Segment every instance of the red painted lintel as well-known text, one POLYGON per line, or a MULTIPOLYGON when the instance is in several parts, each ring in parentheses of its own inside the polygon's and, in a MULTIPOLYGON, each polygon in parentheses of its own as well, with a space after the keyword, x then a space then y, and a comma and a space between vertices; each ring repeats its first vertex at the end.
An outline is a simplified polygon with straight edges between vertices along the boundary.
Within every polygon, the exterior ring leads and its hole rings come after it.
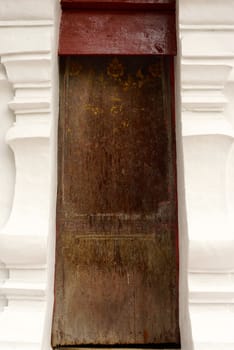
POLYGON ((100 10, 104 9, 125 10, 175 10, 175 0, 118 0, 62 0, 61 5, 63 10, 70 9, 91 9, 100 10))
POLYGON ((59 55, 64 55, 176 55, 176 41, 175 18, 174 14, 170 11, 161 14, 156 11, 126 11, 122 12, 118 11, 104 11, 84 10, 80 11, 63 11, 60 29, 59 55))

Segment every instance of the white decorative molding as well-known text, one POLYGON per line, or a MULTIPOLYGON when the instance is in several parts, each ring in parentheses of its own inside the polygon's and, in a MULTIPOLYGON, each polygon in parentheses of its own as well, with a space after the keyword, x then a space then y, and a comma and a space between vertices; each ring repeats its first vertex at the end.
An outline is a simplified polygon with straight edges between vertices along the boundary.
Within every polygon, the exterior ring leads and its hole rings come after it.
POLYGON ((15 178, 15 172, 14 159, 13 154, 7 145, 6 146, 5 137, 6 133, 13 123, 14 118, 13 113, 9 110, 7 105, 8 101, 12 98, 13 94, 10 84, 7 79, 6 72, 3 65, 0 64, 0 117, 1 124, 0 133, 0 155, 1 159, 0 164, 0 194, 1 192, 0 201, 0 227, 2 227, 5 223, 8 218, 10 213, 13 195, 13 190, 15 178))
POLYGON ((180 0, 180 33, 182 50, 181 67, 182 119, 185 177, 185 185, 189 242, 189 311, 191 323, 193 346, 195 350, 230 350, 234 348, 234 222, 234 189, 233 185, 234 165, 234 126, 233 121, 234 91, 233 87, 234 57, 234 0, 221 1, 180 0))
MULTIPOLYGON (((59 2, 55 0, 22 0, 20 6, 16 0, 2 0, 0 6, 0 57, 6 73, 7 81, 14 93, 8 100, 8 109, 15 113, 15 121, 6 134, 6 141, 14 153, 15 165, 15 177, 14 196, 10 215, 4 226, 0 230, 0 286, 0 349, 7 350, 13 349, 48 350, 50 346, 50 333, 53 298, 52 290, 53 282, 52 268, 48 264, 54 266, 54 252, 53 245, 55 225, 52 221, 54 217, 55 185, 55 152, 53 144, 53 135, 56 130, 56 122, 58 98, 56 81, 57 77, 57 32, 59 16, 59 2)), ((5 91, 1 87, 1 94, 5 91)))
MULTIPOLYGON (((0 175, 0 194, 1 192, 0 201, 0 228, 4 225, 8 218, 10 213, 11 207, 11 203, 13 195, 13 188, 15 175, 14 166, 14 161, 13 156, 7 146, 5 142, 5 135, 7 131, 12 124, 12 115, 7 108, 7 104, 8 100, 12 97, 12 93, 10 85, 7 79, 6 73, 4 68, 2 64, 0 64, 0 118, 1 122, 0 135, 0 160, 1 158, 0 167, 1 168, 0 175)), ((9 273, 4 264, 0 261, 0 290, 5 281, 8 277, 9 273)), ((3 309, 7 305, 7 301, 4 295, 0 293, 0 313, 3 309)))

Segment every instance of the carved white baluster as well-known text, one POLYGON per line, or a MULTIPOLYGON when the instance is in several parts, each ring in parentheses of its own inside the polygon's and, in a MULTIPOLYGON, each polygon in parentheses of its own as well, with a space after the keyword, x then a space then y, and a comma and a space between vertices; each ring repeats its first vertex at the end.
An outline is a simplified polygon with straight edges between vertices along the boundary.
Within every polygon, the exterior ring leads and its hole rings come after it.
MULTIPOLYGON (((0 92, 1 90, 0 99, 0 126, 1 124, 0 133, 0 156, 1 160, 0 183, 0 227, 2 227, 6 221, 8 219, 12 203, 14 184, 15 173, 14 164, 14 160, 13 155, 10 151, 5 142, 5 136, 7 131, 13 122, 13 118, 12 113, 8 110, 7 105, 8 101, 12 98, 12 93, 10 85, 7 79, 6 73, 4 68, 2 64, 0 64, 0 92)), ((7 304, 7 300, 2 292, 2 286, 5 281, 8 277, 8 271, 5 266, 1 261, 0 264, 0 313, 7 304)))
POLYGON ((234 103, 233 85, 229 86, 234 66, 234 20, 230 14, 234 9, 234 0, 209 2, 198 0, 181 0, 180 5, 180 32, 182 43, 181 71, 182 75, 182 119, 184 143, 185 165, 185 181, 189 238, 189 268, 190 312, 193 342, 195 350, 229 350, 234 348, 234 334, 232 330, 234 326, 234 226, 234 188, 232 183, 233 175, 234 154, 233 150, 234 138, 233 117, 230 116, 230 107, 234 103))
POLYGON ((5 68, 8 80, 11 84, 14 91, 14 97, 8 100, 8 108, 14 112, 15 116, 14 126, 10 127, 6 135, 6 141, 14 153, 16 174, 13 203, 9 218, 0 231, 0 259, 3 263, 6 272, 3 276, 0 264, 0 279, 2 283, 1 293, 5 298, 2 304, 4 308, 0 315, 0 349, 29 349, 34 350, 39 349, 48 350, 50 346, 49 336, 51 319, 52 295, 53 276, 54 232, 55 226, 51 219, 55 210, 55 185, 55 153, 50 137, 55 137, 57 106, 57 88, 53 84, 56 78, 57 39, 53 32, 58 29, 53 27, 55 12, 57 21, 59 17, 57 9, 60 3, 56 0, 44 1, 31 1, 23 0, 19 10, 17 1, 9 0, 6 7, 6 2, 0 4, 0 17, 4 14, 5 18, 0 18, 0 51, 1 61, 5 68), (53 67, 50 65, 53 56, 53 67), (47 268, 48 260, 51 266, 47 268), (51 125, 54 129, 51 134, 51 125))

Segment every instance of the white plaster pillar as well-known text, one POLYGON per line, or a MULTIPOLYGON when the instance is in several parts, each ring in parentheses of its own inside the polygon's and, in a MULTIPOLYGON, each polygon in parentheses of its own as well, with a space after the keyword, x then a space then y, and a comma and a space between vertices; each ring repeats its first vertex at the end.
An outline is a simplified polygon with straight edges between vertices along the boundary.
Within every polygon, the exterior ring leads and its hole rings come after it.
POLYGON ((189 288, 189 309, 191 322, 193 346, 195 350, 230 350, 234 348, 234 247, 234 188, 233 184, 234 166, 234 127, 233 120, 234 92, 233 85, 234 51, 234 0, 217 0, 213 1, 195 0, 180 0, 180 33, 182 50, 181 65, 182 120, 185 175, 185 186, 187 209, 187 216, 189 239, 189 264, 188 268, 189 288))
MULTIPOLYGON (((15 121, 6 134, 6 142, 13 152, 15 163, 15 177, 14 194, 11 211, 8 219, 0 230, 0 260, 3 264, 0 274, 2 278, 1 298, 3 309, 0 313, 0 349, 6 350, 11 349, 50 349, 50 338, 51 316, 53 301, 53 277, 48 264, 54 266, 54 253, 53 244, 55 225, 52 221, 55 209, 54 203, 56 194, 54 189, 56 185, 55 168, 55 152, 53 144, 56 130, 57 106, 58 102, 57 85, 57 34, 59 15, 59 2, 55 0, 21 0, 20 2, 12 0, 3 0, 0 4, 0 52, 1 62, 5 69, 7 80, 11 85, 13 96, 8 99, 8 108, 15 113, 15 121)), ((4 93, 3 87, 0 94, 4 93)))
MULTIPOLYGON (((14 181, 15 177, 14 158, 12 153, 7 146, 5 140, 5 136, 7 131, 12 124, 13 120, 13 115, 9 110, 7 106, 8 101, 12 98, 12 93, 10 85, 7 79, 6 73, 3 65, 0 64, 0 123, 1 126, 0 131, 0 192, 0 228, 4 225, 9 216, 11 208, 11 204, 13 196, 14 181)), ((5 281, 8 277, 8 272, 2 262, 0 262, 0 288, 5 281)), ((7 302, 5 296, 0 294, 0 312, 7 302)))

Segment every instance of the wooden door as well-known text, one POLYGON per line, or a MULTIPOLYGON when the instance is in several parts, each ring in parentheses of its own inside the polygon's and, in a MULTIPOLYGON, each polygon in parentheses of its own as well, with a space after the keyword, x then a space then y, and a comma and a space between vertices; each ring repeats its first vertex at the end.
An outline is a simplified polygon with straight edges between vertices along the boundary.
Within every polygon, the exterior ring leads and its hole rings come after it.
POLYGON ((148 56, 81 56, 61 58, 60 89, 61 93, 59 129, 58 183, 55 300, 52 341, 53 347, 117 345, 129 346, 146 345, 153 346, 179 346, 178 305, 177 219, 175 143, 173 104, 172 58, 148 56))

